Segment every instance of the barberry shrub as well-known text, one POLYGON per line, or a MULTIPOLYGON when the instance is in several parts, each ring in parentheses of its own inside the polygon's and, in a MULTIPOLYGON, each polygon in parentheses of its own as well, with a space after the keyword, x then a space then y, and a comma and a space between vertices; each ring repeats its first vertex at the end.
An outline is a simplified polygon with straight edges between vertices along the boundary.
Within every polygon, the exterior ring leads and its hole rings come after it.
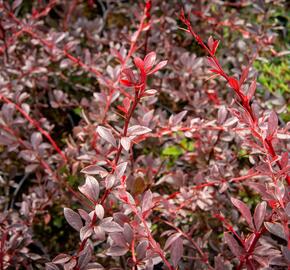
POLYGON ((287 27, 281 23, 284 17, 284 1, 229 1, 141 1, 66 0, 34 1, 0 1, 0 52, 1 56, 0 85, 0 151, 1 161, 0 269, 46 269, 50 270, 121 269, 290 269, 290 238, 289 229, 290 207, 289 125, 287 119, 289 91, 269 91, 260 84, 254 63, 279 60, 289 54, 283 41, 287 27))

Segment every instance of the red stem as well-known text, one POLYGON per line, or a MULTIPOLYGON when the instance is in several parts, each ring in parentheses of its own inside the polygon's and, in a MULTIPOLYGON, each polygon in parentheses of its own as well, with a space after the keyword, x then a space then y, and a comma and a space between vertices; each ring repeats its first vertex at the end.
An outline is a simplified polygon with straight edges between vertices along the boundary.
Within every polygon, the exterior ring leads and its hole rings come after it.
POLYGON ((16 104, 9 99, 4 96, 0 94, 0 99, 2 99, 5 103, 9 104, 13 104, 18 111, 37 129, 43 136, 45 136, 54 148, 60 155, 64 161, 66 163, 68 162, 67 158, 63 152, 61 150, 56 143, 52 138, 48 132, 43 129, 42 128, 38 122, 30 117, 18 104, 16 104))
MULTIPOLYGON (((218 68, 221 76, 225 78, 229 84, 229 85, 238 96, 240 100, 241 104, 244 109, 249 115, 251 117, 252 123, 250 126, 253 135, 260 140, 260 141, 264 146, 264 150, 273 158, 277 156, 272 144, 271 140, 267 139, 264 141, 262 137, 259 134, 257 123, 257 120, 253 111, 249 103, 250 101, 242 92, 240 83, 236 88, 232 86, 231 87, 230 81, 231 77, 227 74, 225 73, 214 53, 208 47, 203 41, 194 31, 189 20, 185 18, 184 14, 182 14, 181 19, 185 24, 186 25, 188 30, 196 40, 199 44, 211 57, 215 64, 218 68), (257 134, 260 136, 255 136, 255 134, 257 134)), ((288 185, 290 185, 290 176, 286 174, 286 180, 288 185)), ((282 167, 280 161, 276 162, 281 170, 282 167)))

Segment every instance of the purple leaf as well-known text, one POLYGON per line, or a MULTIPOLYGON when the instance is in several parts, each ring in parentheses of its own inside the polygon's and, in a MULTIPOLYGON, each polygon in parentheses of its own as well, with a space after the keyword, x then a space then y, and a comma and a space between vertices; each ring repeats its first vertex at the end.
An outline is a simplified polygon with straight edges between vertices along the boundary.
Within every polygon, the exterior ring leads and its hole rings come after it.
POLYGON ((71 209, 69 208, 64 208, 64 214, 65 218, 70 225, 72 227, 79 232, 83 225, 83 224, 79 215, 71 209))
POLYGON ((45 266, 45 270, 59 270, 59 267, 52 263, 46 263, 45 266))
POLYGON ((237 199, 233 198, 231 198, 231 200, 235 207, 239 210, 242 215, 246 220, 249 226, 253 229, 254 229, 254 227, 252 219, 251 213, 247 205, 241 201, 237 199))
POLYGON ((249 248, 253 243, 253 242, 256 238, 256 237, 255 233, 253 233, 248 237, 246 238, 245 243, 245 249, 249 249, 249 248))
POLYGON ((87 265, 90 261, 92 256, 92 247, 89 245, 87 245, 80 253, 79 257, 78 258, 78 268, 81 269, 86 269, 87 265))
POLYGON ((112 221, 113 222, 105 222, 100 225, 103 229, 104 231, 109 233, 118 232, 123 232, 123 228, 118 224, 116 222, 112 221))
POLYGON ((64 266, 64 270, 69 270, 74 269, 75 265, 76 267, 77 262, 75 258, 72 258, 70 261, 65 264, 64 264, 63 268, 64 266))
POLYGON ((34 172, 39 166, 39 164, 30 164, 25 167, 25 172, 28 173, 34 172))
POLYGON ((241 247, 230 233, 226 232, 224 235, 225 242, 227 243, 230 248, 232 252, 235 256, 239 257, 244 254, 244 251, 242 247, 241 247))
POLYGON ((169 124, 172 126, 175 126, 179 124, 186 115, 187 113, 187 111, 183 111, 179 113, 173 116, 174 115, 170 116, 169 120, 169 124))
POLYGON ((129 223, 130 220, 129 220, 128 216, 127 216, 124 214, 120 212, 116 212, 118 213, 114 213, 113 216, 114 219, 117 223, 122 225, 122 227, 125 223, 129 223))
POLYGON ((80 238, 82 242, 85 238, 86 239, 92 235, 93 232, 93 228, 89 225, 85 225, 87 226, 82 227, 80 231, 80 238))
POLYGON ((33 146, 34 150, 37 150, 38 147, 42 141, 42 137, 41 133, 37 132, 34 132, 31 136, 31 140, 32 148, 33 146))
POLYGON ((164 67, 165 66, 166 66, 168 61, 166 60, 164 61, 162 61, 157 64, 151 71, 147 73, 149 75, 154 73, 158 71, 164 67))
POLYGON ((153 204, 152 199, 153 195, 152 197, 152 192, 149 190, 148 189, 144 195, 142 202, 142 212, 144 213, 152 208, 153 204))
POLYGON ((87 175, 86 180, 84 185, 79 187, 80 192, 84 194, 89 200, 93 201, 97 201, 97 200, 99 196, 99 184, 97 180, 93 177, 92 176, 88 176, 87 175))
POLYGON ((183 254, 183 242, 181 238, 176 239, 171 246, 170 250, 171 252, 171 257, 174 267, 176 268, 183 254))
POLYGON ((104 241, 106 238, 104 230, 99 226, 94 226, 93 231, 94 229, 94 238, 95 238, 100 241, 104 241))
MULTIPOLYGON (((129 82, 134 83, 136 80, 135 76, 132 70, 128 68, 127 68, 123 70, 122 73, 127 78, 129 82)), ((129 108, 129 106, 125 107, 127 106, 123 106, 127 109, 129 108)))
POLYGON ((115 175, 117 179, 120 179, 124 174, 128 163, 127 162, 123 162, 119 164, 118 164, 115 171, 115 175))
POLYGON ((67 262, 71 259, 71 256, 66 254, 60 254, 56 256, 52 261, 54 263, 59 264, 63 264, 67 262))
POLYGON ((134 234, 132 229, 130 225, 127 223, 125 223, 124 226, 124 233, 123 231, 124 237, 127 243, 131 245, 131 242, 132 244, 134 234))
POLYGON ((105 169, 97 165, 90 165, 81 170, 81 172, 89 175, 100 175, 102 178, 107 176, 108 175, 108 171, 105 169))
POLYGON ((14 0, 12 6, 12 10, 14 10, 22 4, 23 0, 14 0))
POLYGON ((228 118, 223 125, 225 127, 231 127, 237 123, 238 122, 238 118, 234 117, 230 117, 232 118, 228 118))
POLYGON ((136 250, 137 256, 138 260, 139 260, 143 259, 146 255, 146 253, 148 246, 148 242, 145 240, 143 240, 137 245, 136 250))
POLYGON ((286 247, 282 247, 282 253, 284 257, 288 263, 289 265, 290 263, 290 249, 286 247))
POLYGON ((210 50, 211 51, 212 51, 214 40, 212 36, 211 35, 208 39, 207 43, 208 47, 210 50))
POLYGON ((87 223, 91 222, 91 218, 89 214, 84 210, 82 209, 78 209, 78 212, 82 219, 85 220, 86 224, 87 223))
POLYGON ((124 247, 116 246, 112 246, 114 247, 110 247, 106 253, 107 255, 112 256, 122 256, 124 255, 128 252, 128 248, 124 247))
POLYGON ((210 67, 215 69, 217 72, 215 73, 220 73, 220 68, 217 66, 212 57, 207 57, 207 63, 210 67))
POLYGON ((102 126, 98 126, 96 131, 97 131, 100 136, 105 140, 110 143, 115 147, 117 147, 116 140, 113 135, 110 129, 106 128, 102 126))
POLYGON ((265 216, 266 212, 267 203, 264 201, 263 201, 256 206, 254 214, 254 221, 256 229, 257 230, 259 230, 264 221, 265 216))
POLYGON ((121 140, 121 144, 124 149, 128 152, 130 148, 131 144, 131 139, 128 137, 122 137, 121 140))
POLYGON ((286 207, 285 210, 285 212, 290 219, 290 202, 289 202, 286 207))
POLYGON ((151 96, 156 94, 158 91, 154 89, 149 89, 145 91, 145 95, 147 96, 151 96))
POLYGON ((144 64, 145 72, 148 72, 153 66, 156 60, 156 54, 155 52, 151 52, 147 54, 144 59, 144 64))
POLYGON ((228 112, 225 106, 221 106, 218 111, 217 123, 220 125, 223 124, 227 117, 228 112))
POLYGON ((15 143, 15 139, 12 139, 14 138, 8 135, 0 134, 0 144, 7 145, 9 145, 13 143, 14 141, 15 143))
POLYGON ((36 156, 37 157, 35 152, 30 150, 23 150, 19 153, 19 157, 23 158, 25 161, 32 162, 36 160, 36 156))
POLYGON ((256 79, 254 79, 250 85, 249 87, 247 96, 249 101, 251 100, 255 93, 256 89, 256 79))
POLYGON ((118 233, 110 233, 110 237, 113 241, 115 246, 125 247, 129 247, 128 246, 123 234, 120 232, 116 232, 118 233))
POLYGON ((287 242, 287 239, 284 232, 283 227, 282 225, 278 223, 264 222, 264 224, 267 230, 271 233, 281 238, 286 240, 287 242))
POLYGON ((176 242, 176 238, 177 240, 181 235, 181 233, 177 232, 179 233, 175 233, 170 236, 166 241, 164 248, 164 250, 168 249, 175 240, 176 242))
POLYGON ((273 110, 270 114, 269 119, 268 117, 268 121, 267 138, 270 139, 271 139, 275 132, 276 132, 278 125, 278 118, 275 112, 273 110))
POLYGON ((278 181, 275 188, 275 195, 277 199, 281 202, 282 202, 285 195, 285 187, 283 182, 282 181, 278 181))
POLYGON ((116 178, 115 175, 110 174, 106 177, 105 181, 105 185, 106 189, 109 189, 113 187, 115 183, 116 178))
POLYGON ((287 164, 288 166, 289 153, 288 152, 284 152, 281 156, 281 166, 282 168, 286 168, 287 164))
POLYGON ((145 134, 152 131, 150 128, 143 126, 137 125, 135 125, 131 127, 128 130, 128 135, 133 136, 137 136, 145 134))
POLYGON ((247 66, 247 67, 243 69, 241 77, 239 81, 239 84, 242 85, 247 78, 248 76, 250 65, 247 66))
POLYGON ((97 204, 95 207, 95 212, 98 218, 101 220, 104 218, 104 212, 105 214, 103 206, 101 204, 97 204))

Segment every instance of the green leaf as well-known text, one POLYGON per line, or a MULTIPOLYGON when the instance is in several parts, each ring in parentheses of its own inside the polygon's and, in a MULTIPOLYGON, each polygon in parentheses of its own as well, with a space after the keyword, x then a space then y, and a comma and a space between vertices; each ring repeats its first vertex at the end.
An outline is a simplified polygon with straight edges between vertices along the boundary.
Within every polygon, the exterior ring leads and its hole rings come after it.
POLYGON ((162 155, 177 157, 183 154, 183 150, 180 148, 176 146, 169 146, 162 151, 162 155))
POLYGON ((80 107, 76 107, 78 108, 73 109, 73 112, 77 115, 81 117, 82 116, 81 113, 82 109, 80 107))

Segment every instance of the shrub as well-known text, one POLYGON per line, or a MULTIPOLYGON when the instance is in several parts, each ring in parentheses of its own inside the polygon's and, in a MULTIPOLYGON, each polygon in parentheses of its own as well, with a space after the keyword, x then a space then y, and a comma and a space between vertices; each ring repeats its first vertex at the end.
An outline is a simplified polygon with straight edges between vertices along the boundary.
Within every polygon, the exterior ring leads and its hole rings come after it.
POLYGON ((255 69, 269 67, 256 64, 268 57, 285 64, 284 58, 288 53, 283 42, 287 23, 283 26, 277 24, 284 20, 283 1, 204 2, 154 1, 20 1, 1 1, 0 10, 2 17, 0 23, 1 47, 0 134, 1 176, 0 269, 147 269, 285 269, 290 266, 289 204, 289 127, 287 113, 287 68, 278 73, 285 77, 279 79, 267 68, 267 75, 260 76, 255 69), (266 89, 258 91, 264 81, 271 82, 271 74, 276 88, 283 84, 283 89, 266 89))

